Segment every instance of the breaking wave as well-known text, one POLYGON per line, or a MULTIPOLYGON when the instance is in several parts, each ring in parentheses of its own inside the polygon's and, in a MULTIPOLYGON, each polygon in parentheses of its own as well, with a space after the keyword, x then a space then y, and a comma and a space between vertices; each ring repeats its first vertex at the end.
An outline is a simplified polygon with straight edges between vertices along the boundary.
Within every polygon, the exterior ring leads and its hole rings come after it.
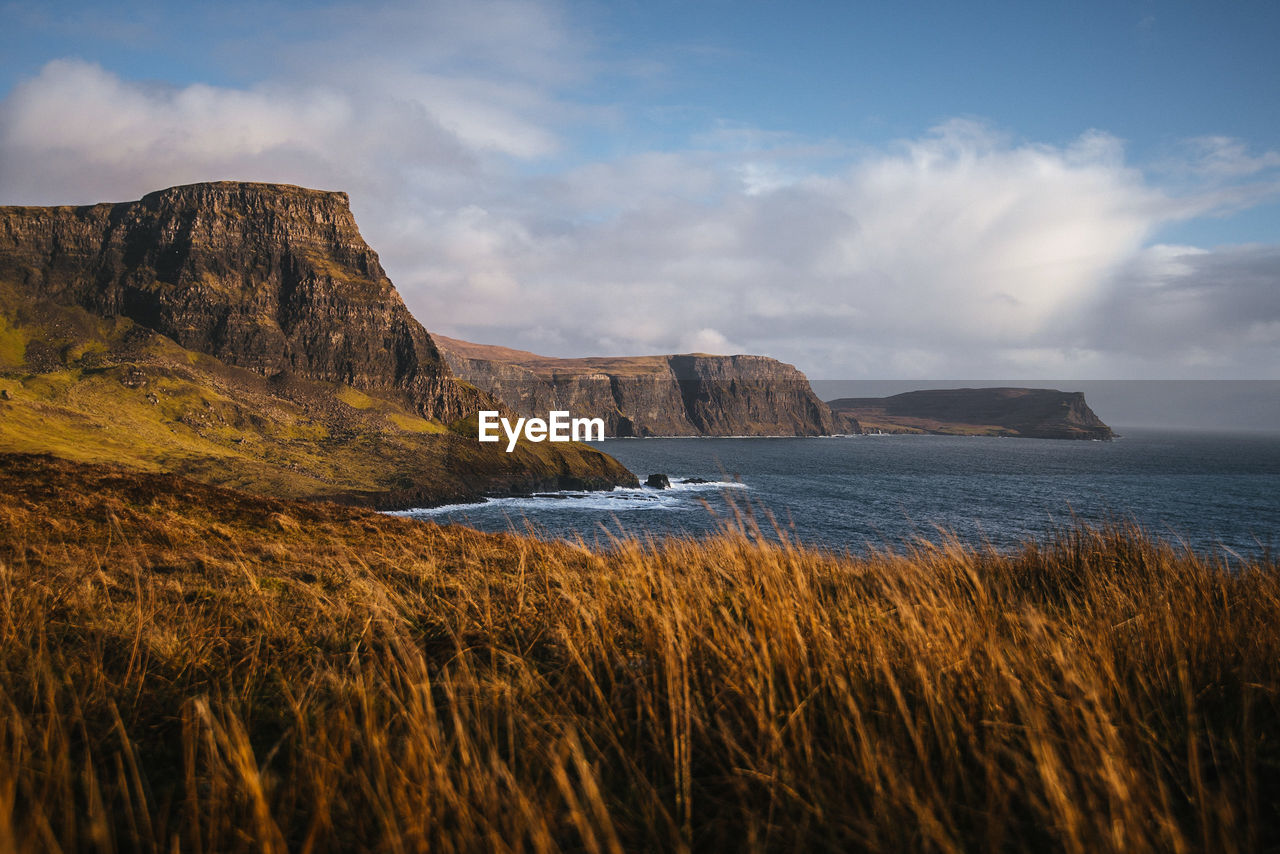
POLYGON ((543 492, 525 496, 490 498, 478 502, 394 511, 388 511, 387 515, 415 518, 464 517, 473 512, 505 514, 516 518, 529 509, 540 512, 562 509, 575 512, 590 511, 613 513, 636 511, 673 511, 703 509, 702 498, 717 495, 727 490, 747 490, 746 485, 736 481, 712 481, 684 482, 674 477, 670 488, 658 489, 643 486, 636 488, 615 487, 612 491, 565 491, 543 492))

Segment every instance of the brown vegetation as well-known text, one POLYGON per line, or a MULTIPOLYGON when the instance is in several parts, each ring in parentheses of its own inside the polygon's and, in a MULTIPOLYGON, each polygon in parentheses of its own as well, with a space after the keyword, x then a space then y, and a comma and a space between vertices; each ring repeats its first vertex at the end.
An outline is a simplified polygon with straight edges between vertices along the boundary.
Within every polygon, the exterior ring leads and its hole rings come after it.
POLYGON ((174 478, 23 456, 0 458, 0 850, 409 851, 837 850, 1240 851, 1280 846, 1280 576, 1273 561, 1227 567, 1125 530, 1075 530, 1008 555, 923 542, 908 552, 845 557, 769 540, 745 521, 708 540, 621 541, 589 547, 419 523, 349 508, 257 498, 174 478))
MULTIPOLYGON (((495 345, 479 344, 437 334, 431 336, 441 350, 465 358, 519 366, 544 379, 552 379, 559 373, 607 373, 620 376, 664 375, 670 370, 666 356, 656 355, 645 356, 568 358, 549 357, 526 351, 495 345)), ((691 355, 708 356, 700 353, 691 355)))

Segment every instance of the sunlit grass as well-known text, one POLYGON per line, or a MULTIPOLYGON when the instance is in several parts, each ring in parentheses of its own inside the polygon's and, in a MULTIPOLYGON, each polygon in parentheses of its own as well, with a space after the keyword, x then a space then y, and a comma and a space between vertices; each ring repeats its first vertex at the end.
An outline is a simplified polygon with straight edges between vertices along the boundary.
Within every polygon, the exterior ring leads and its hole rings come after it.
POLYGON ((404 520, 326 505, 268 501, 175 480, 42 462, 0 475, 0 850, 469 851, 821 850, 1256 851, 1280 845, 1280 574, 1272 561, 1227 567, 1128 529, 1074 529, 1007 554, 942 541, 860 557, 837 556, 764 536, 744 520, 707 539, 622 540, 592 548, 404 520))

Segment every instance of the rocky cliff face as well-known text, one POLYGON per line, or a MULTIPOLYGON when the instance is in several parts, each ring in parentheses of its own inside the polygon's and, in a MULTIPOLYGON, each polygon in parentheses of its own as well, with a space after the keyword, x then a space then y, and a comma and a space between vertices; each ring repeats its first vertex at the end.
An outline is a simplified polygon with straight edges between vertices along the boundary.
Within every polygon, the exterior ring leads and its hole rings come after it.
POLYGON ((180 345, 265 375, 292 374, 308 379, 344 383, 360 389, 396 392, 418 414, 449 421, 477 408, 477 396, 453 379, 429 335, 409 312, 356 226, 345 194, 278 185, 222 182, 178 187, 152 193, 135 202, 77 207, 0 207, 0 278, 59 303, 79 305, 97 315, 125 317, 171 338, 180 345))
POLYGON ((1089 407, 1082 393, 1043 389, 1013 388, 964 388, 914 391, 884 398, 845 398, 829 402, 837 417, 852 416, 870 431, 932 433, 954 435, 995 435, 1031 438, 1074 439, 1112 439, 1114 433, 1089 407))
POLYGON ((454 377, 427 332, 411 315, 356 227, 345 194, 274 185, 223 182, 171 188, 128 203, 72 207, 0 207, 0 451, 54 454, 69 459, 180 473, 206 482, 280 496, 309 497, 394 507, 473 500, 485 494, 637 484, 635 477, 612 458, 583 443, 521 444, 512 452, 477 441, 474 411, 502 407, 497 400, 454 377))
POLYGON ((520 415, 543 415, 553 409, 569 410, 575 417, 602 417, 608 436, 776 435, 798 436, 830 434, 838 430, 829 408, 814 395, 805 376, 794 367, 766 357, 749 355, 717 356, 700 354, 617 358, 555 359, 526 352, 475 344, 437 335, 436 340, 454 373, 502 400, 520 415))

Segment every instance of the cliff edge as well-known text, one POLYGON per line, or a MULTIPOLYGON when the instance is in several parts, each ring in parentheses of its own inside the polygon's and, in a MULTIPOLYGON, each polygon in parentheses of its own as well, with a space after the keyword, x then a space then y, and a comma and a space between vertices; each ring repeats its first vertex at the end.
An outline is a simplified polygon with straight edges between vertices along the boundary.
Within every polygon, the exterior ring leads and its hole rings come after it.
POLYGON ((838 431, 828 406, 815 396, 805 375, 792 366, 767 357, 752 355, 721 356, 702 354, 561 359, 498 346, 482 345, 438 335, 434 338, 454 373, 498 398, 521 415, 543 414, 554 409, 568 410, 576 417, 601 417, 606 421, 606 435, 621 437, 666 436, 800 436, 828 435, 838 431))
POLYGON ((450 375, 428 333, 410 313, 355 224, 347 194, 271 184, 219 182, 176 187, 148 194, 136 202, 73 207, 0 207, 0 279, 57 303, 81 306, 94 315, 124 317, 164 335, 183 347, 268 376, 287 372, 306 379, 344 383, 360 389, 393 392, 423 416, 449 421, 475 410, 479 398, 450 375))
POLYGON ((513 455, 480 443, 465 428, 468 415, 500 404, 452 374, 430 336, 409 311, 356 226, 346 194, 271 184, 219 182, 169 188, 134 201, 75 207, 0 207, 0 443, 0 450, 43 452, 193 475, 210 482, 292 496, 325 497, 388 505, 473 498, 482 493, 634 483, 634 476, 606 455, 584 445, 524 445, 513 455))

